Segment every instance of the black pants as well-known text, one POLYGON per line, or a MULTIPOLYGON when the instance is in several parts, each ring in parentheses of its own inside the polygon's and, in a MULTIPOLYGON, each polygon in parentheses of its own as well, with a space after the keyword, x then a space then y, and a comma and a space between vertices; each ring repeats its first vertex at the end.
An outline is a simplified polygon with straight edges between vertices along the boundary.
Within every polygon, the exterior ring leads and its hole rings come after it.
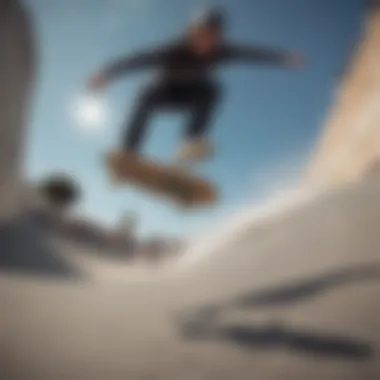
POLYGON ((219 86, 211 82, 190 83, 182 84, 161 82, 152 85, 143 90, 139 98, 130 122, 127 126, 124 142, 124 148, 128 150, 139 151, 146 133, 149 119, 153 112, 157 110, 171 109, 189 112, 189 122, 184 132, 185 137, 192 138, 200 137, 204 135, 208 132, 212 115, 219 98, 220 92, 219 86))

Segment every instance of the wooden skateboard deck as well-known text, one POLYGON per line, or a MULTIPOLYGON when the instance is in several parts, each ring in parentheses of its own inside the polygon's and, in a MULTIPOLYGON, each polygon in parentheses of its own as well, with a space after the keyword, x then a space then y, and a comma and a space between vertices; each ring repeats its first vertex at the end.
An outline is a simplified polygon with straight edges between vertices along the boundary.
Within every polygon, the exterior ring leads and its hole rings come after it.
POLYGON ((217 196, 215 188, 208 182, 188 172, 179 168, 172 168, 168 166, 134 156, 121 152, 112 152, 106 156, 107 165, 111 172, 114 180, 120 183, 127 182, 136 186, 169 198, 182 206, 191 207, 205 205, 210 205, 216 202, 217 196))

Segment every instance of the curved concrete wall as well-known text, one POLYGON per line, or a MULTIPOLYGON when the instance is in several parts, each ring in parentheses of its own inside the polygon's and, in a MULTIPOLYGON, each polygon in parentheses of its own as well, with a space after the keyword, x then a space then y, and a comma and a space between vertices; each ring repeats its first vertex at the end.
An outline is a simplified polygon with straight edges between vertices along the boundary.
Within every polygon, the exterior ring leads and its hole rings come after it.
POLYGON ((9 216, 18 210, 22 188, 20 181, 22 171, 23 157, 29 100, 31 94, 34 69, 33 41, 30 22, 27 14, 20 2, 0 0, 0 219, 9 216))
POLYGON ((334 185, 357 180, 380 158, 380 28, 380 1, 372 1, 364 25, 363 36, 357 47, 350 64, 338 89, 336 101, 331 110, 325 125, 321 140, 313 157, 307 178, 309 182, 321 184, 334 185))

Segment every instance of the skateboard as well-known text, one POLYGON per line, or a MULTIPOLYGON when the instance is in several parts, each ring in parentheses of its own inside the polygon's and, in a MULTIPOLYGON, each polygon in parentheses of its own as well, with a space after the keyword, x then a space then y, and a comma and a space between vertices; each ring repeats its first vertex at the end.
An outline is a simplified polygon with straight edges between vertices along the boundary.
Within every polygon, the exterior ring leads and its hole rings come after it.
POLYGON ((158 195, 165 197, 183 207, 187 208, 213 205, 217 199, 217 193, 215 187, 207 181, 195 175, 183 167, 166 165, 158 162, 123 152, 110 152, 106 158, 106 164, 111 174, 111 179, 114 184, 120 185, 126 183, 158 195))

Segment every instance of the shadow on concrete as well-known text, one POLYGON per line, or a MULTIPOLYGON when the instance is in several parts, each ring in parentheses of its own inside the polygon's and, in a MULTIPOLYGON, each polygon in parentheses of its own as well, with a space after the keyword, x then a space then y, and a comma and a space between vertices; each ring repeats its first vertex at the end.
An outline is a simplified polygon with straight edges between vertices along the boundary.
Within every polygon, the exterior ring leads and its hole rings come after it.
POLYGON ((237 307, 246 308, 262 306, 278 306, 282 304, 288 304, 293 302, 297 302, 318 296, 325 292, 330 291, 338 287, 348 285, 359 282, 380 279, 380 267, 378 263, 367 265, 363 265, 334 271, 327 274, 304 280, 288 285, 281 285, 268 290, 248 292, 230 303, 237 307))
POLYGON ((256 308, 275 306, 287 306, 291 303, 304 301, 340 286, 350 285, 362 281, 371 281, 380 279, 380 269, 377 263, 373 263, 339 270, 307 280, 303 280, 292 284, 281 285, 271 289, 251 292, 246 293, 231 300, 212 305, 206 305, 192 312, 184 314, 184 318, 180 318, 180 333, 186 339, 216 340, 226 342, 250 349, 265 348, 269 349, 283 347, 296 351, 314 355, 340 357, 350 359, 368 359, 374 355, 374 345, 354 338, 322 333, 315 331, 299 331, 295 329, 290 329, 280 323, 267 326, 248 326, 244 324, 224 324, 222 318, 225 313, 233 311, 252 310, 256 308))
POLYGON ((48 234, 25 218, 18 218, 18 219, 8 223, 0 225, 0 271, 9 273, 40 276, 58 277, 72 280, 82 278, 81 272, 66 260, 48 239, 48 234))
POLYGON ((292 330, 283 326, 274 324, 261 327, 255 327, 243 325, 229 325, 221 327, 215 326, 198 326, 198 329, 190 328, 186 328, 181 331, 187 339, 204 339, 218 341, 223 341, 247 349, 278 349, 285 348, 294 351, 298 353, 322 357, 332 357, 353 360, 363 360, 370 359, 374 354, 374 347, 367 342, 352 338, 333 334, 324 333, 317 331, 292 330))

